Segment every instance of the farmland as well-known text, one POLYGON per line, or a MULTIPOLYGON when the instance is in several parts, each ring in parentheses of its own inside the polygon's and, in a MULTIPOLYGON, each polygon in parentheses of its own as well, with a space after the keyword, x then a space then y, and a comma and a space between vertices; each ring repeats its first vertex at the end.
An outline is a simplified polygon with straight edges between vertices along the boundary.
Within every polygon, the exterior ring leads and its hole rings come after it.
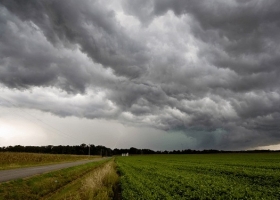
MULTIPOLYGON (((52 154, 48 154, 28 153, 22 153, 4 152, 0 152, 0 170, 6 169, 10 169, 22 167, 34 166, 50 164, 64 162, 70 162, 80 160, 89 159, 89 156, 75 155, 52 154)), ((95 158, 100 156, 91 156, 90 159, 91 159, 95 158)))
POLYGON ((188 155, 164 155, 142 156, 118 157, 116 161, 121 178, 122 197, 124 200, 137 199, 231 199, 280 199, 280 153, 236 154, 231 154, 188 155))
MULTIPOLYGON (((151 200, 156 199, 225 199, 280 199, 280 153, 219 153, 215 154, 159 155, 145 155, 122 157, 118 156, 112 159, 107 159, 78 166, 39 175, 23 179, 19 179, 12 181, 0 184, 0 199, 112 199, 121 194, 122 199, 127 200, 147 199, 151 200), (119 181, 121 187, 119 192, 117 186, 119 181), (116 168, 119 173, 120 178, 116 173, 116 168)), ((68 158, 61 155, 21 154, 6 154, 1 155, 13 155, 13 162, 11 156, 9 161, 11 166, 25 166, 26 162, 29 165, 36 165, 41 162, 50 162, 48 156, 53 156, 52 162, 61 162, 66 159, 84 159, 88 157, 80 156, 71 156, 68 158), (24 155, 28 156, 24 159, 20 160, 24 155)), ((8 163, 6 156, 6 161, 2 163, 8 163)))

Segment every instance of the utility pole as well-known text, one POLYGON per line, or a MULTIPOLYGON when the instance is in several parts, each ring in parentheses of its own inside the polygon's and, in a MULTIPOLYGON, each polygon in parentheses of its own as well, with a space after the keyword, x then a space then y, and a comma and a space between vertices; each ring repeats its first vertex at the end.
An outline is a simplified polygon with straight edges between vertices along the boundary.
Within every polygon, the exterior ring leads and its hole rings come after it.
POLYGON ((89 149, 88 154, 90 157, 90 145, 89 143, 89 149))

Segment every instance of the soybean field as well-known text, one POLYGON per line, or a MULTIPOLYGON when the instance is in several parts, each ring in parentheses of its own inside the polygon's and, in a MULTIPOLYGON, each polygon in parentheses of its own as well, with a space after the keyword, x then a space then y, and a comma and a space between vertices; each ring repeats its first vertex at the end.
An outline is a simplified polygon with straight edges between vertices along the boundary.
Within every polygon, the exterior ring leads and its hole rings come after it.
POLYGON ((136 199, 168 199, 172 200, 179 199, 269 199, 280 199, 280 153, 230 153, 228 154, 184 155, 162 155, 140 156, 118 157, 116 160, 118 166, 118 170, 121 176, 120 181, 121 185, 122 199, 127 200, 136 199))

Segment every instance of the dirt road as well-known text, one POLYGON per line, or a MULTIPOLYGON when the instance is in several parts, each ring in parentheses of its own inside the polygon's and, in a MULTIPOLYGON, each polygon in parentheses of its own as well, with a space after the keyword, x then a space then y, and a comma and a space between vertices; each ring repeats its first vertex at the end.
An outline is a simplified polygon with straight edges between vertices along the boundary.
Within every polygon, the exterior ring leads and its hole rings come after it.
POLYGON ((53 164, 55 165, 40 166, 24 168, 7 170, 0 170, 0 182, 3 182, 12 180, 20 178, 24 178, 26 177, 44 173, 61 169, 79 165, 86 164, 86 163, 99 161, 107 158, 96 158, 98 159, 88 160, 78 161, 69 163, 53 164))

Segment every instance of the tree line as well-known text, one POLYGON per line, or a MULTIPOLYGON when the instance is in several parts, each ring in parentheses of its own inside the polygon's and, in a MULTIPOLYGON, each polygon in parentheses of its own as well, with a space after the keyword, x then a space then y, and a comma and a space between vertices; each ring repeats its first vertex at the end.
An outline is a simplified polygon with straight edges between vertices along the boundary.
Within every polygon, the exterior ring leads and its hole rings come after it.
POLYGON ((266 152, 278 152, 280 151, 263 150, 259 150, 237 151, 225 151, 212 149, 206 150, 194 150, 190 149, 180 150, 166 151, 168 150, 162 151, 156 151, 149 149, 138 149, 134 147, 127 149, 116 149, 118 148, 113 149, 100 145, 96 146, 92 144, 88 145, 83 143, 84 144, 71 146, 69 145, 60 145, 54 146, 56 145, 38 146, 23 146, 19 145, 3 147, 0 147, 0 152, 19 152, 38 153, 61 154, 85 155, 92 155, 109 156, 125 154, 127 153, 131 155, 140 154, 202 154, 225 153, 245 153, 266 152))
POLYGON ((0 152, 18 152, 37 153, 60 154, 64 154, 83 155, 93 155, 110 156, 112 155, 112 151, 111 149, 104 146, 98 145, 99 146, 82 144, 80 145, 76 145, 72 146, 68 145, 60 145, 54 146, 56 145, 38 146, 23 146, 19 145, 3 147, 0 147, 0 152))

